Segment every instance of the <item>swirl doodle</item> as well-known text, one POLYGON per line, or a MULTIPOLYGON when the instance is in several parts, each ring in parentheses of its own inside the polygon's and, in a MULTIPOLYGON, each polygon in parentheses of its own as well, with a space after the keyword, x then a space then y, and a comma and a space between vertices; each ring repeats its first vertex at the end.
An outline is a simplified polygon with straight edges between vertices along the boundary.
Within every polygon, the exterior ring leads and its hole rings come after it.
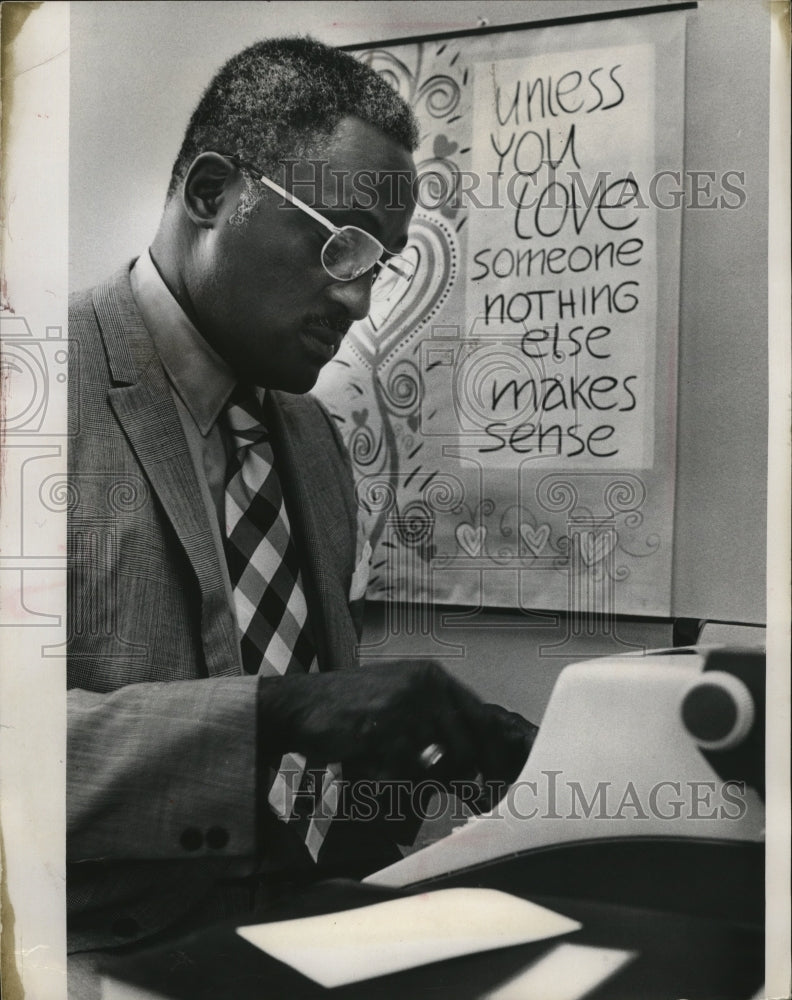
POLYGON ((444 473, 441 477, 434 479, 423 491, 423 499, 425 504, 438 513, 457 512, 462 506, 465 494, 464 484, 456 477, 444 473))
POLYGON ((447 74, 437 73, 422 80, 425 52, 425 45, 417 44, 415 51, 415 63, 413 69, 387 49, 371 49, 361 52, 358 57, 376 71, 414 107, 423 106, 430 117, 439 120, 446 119, 456 111, 461 99, 461 89, 458 82, 447 74))
POLYGON ((554 559, 553 564, 554 568, 560 570, 568 569, 570 562, 572 550, 572 539, 568 534, 559 536, 556 545, 556 550, 560 553, 558 557, 554 559))
POLYGON ((484 517, 489 517, 496 511, 496 503, 490 498, 486 498, 481 501, 477 509, 477 515, 484 517))
POLYGON ((369 476, 359 480, 356 489, 356 496, 358 504, 366 510, 373 514, 386 514, 396 507, 397 497, 397 492, 394 484, 390 479, 377 476, 373 477, 369 476))
POLYGON ((537 501, 545 510, 562 512, 571 510, 578 503, 578 492, 573 483, 566 479, 562 479, 555 475, 551 475, 543 478, 536 488, 537 501))
POLYGON ((43 506, 50 511, 59 513, 65 510, 69 512, 76 510, 79 503, 81 494, 78 485, 73 481, 60 474, 55 474, 45 478, 39 485, 39 498, 43 506))
POLYGON ((646 498, 646 489, 644 484, 638 477, 631 475, 623 475, 622 477, 613 481, 606 486, 603 492, 604 502, 611 514, 633 511, 642 506, 646 498))
POLYGON ((372 428, 366 423, 355 427, 347 441, 347 446, 355 465, 360 468, 367 468, 376 463, 382 451, 383 439, 375 434, 372 428))
POLYGON ((413 548, 430 543, 433 534, 435 520, 433 514, 422 501, 413 501, 405 506, 397 515, 391 515, 388 522, 394 524, 398 538, 405 546, 413 548))
POLYGON ((382 384, 387 405, 391 412, 397 415, 406 415, 415 409, 422 396, 422 381, 420 373, 417 367, 412 361, 402 360, 391 367, 386 378, 382 384))
POLYGON ((461 206, 458 198, 461 181, 461 177, 458 166, 450 157, 457 151, 458 146, 457 142, 450 142, 444 134, 435 136, 432 157, 422 160, 417 164, 418 180, 416 195, 417 203, 426 209, 438 210, 448 218, 455 218, 461 206))
POLYGON ((132 476, 113 482, 107 489, 107 498, 109 509, 113 512, 119 514, 127 514, 132 513, 142 508, 148 499, 148 488, 143 478, 132 476))
POLYGON ((458 210, 458 195, 460 183, 460 177, 457 167, 448 161, 440 159, 423 160, 418 166, 419 173, 416 196, 417 201, 424 209, 439 210, 445 217, 454 218, 458 210))
POLYGON ((438 74, 429 78, 419 86, 415 99, 415 105, 423 103, 430 116, 437 119, 448 118, 458 107, 461 97, 461 90, 458 83, 448 75, 438 74))
POLYGON ((652 533, 645 539, 643 543, 645 547, 644 551, 637 551, 622 542, 619 547, 624 553, 634 558, 644 558, 653 554, 660 548, 661 542, 660 536, 656 533, 652 533))
MULTIPOLYGON (((416 83, 416 74, 401 60, 391 52, 384 49, 373 49, 360 53, 359 58, 376 71, 403 97, 411 104, 415 95, 416 83)), ((421 49, 419 47, 418 58, 420 66, 421 49)))
MULTIPOLYGON (((494 375, 505 382, 510 375, 516 382, 526 377, 526 365, 524 360, 496 344, 487 342, 474 346, 459 360, 453 384, 454 404, 464 427, 480 428, 492 419, 492 388, 494 375)), ((521 419, 529 419, 536 410, 526 407, 521 413, 521 419)))
POLYGON ((630 569, 624 565, 615 566, 611 568, 606 565, 606 571, 612 580, 619 582, 626 581, 631 575, 630 569))

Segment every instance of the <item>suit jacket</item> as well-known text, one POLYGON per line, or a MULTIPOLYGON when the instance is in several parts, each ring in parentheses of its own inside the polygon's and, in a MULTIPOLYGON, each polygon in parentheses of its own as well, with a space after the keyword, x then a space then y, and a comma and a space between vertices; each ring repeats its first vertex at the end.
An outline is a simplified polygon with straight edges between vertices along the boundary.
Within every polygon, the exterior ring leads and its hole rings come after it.
MULTIPOLYGON (((254 870, 263 839, 256 823, 256 677, 239 675, 236 624, 228 604, 208 518, 169 383, 132 297, 128 265, 102 286, 73 298, 70 314, 70 418, 76 431, 69 452, 68 846, 71 947, 77 950, 125 943, 168 925, 222 877, 254 870)), ((331 418, 313 398, 268 392, 269 420, 276 460, 301 561, 320 669, 348 669, 356 666, 357 624, 347 599, 354 568, 357 516, 348 457, 331 418)))

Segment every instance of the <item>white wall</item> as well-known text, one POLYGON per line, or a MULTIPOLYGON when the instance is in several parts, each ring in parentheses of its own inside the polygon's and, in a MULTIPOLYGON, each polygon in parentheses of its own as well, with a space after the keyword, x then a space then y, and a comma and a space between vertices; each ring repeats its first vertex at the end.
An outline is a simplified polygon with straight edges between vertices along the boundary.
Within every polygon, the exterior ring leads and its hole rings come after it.
POLYGON ((708 0, 689 20, 686 78, 686 170, 745 171, 746 204, 739 210, 687 210, 683 222, 678 410, 677 495, 673 605, 676 614, 757 622, 765 622, 765 546, 767 398, 767 285, 769 18, 764 0, 708 0))

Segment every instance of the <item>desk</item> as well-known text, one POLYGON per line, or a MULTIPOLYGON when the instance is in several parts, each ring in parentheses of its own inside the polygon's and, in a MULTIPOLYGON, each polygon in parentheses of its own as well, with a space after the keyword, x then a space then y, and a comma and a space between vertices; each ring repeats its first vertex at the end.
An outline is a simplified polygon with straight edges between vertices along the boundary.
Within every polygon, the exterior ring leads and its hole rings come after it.
MULTIPOLYGON (((235 924, 226 923, 146 949, 139 949, 107 959, 106 972, 123 982, 148 987, 173 1000, 310 1000, 330 996, 345 1000, 395 1000, 422 995, 437 1000, 480 1000, 562 943, 631 950, 636 957, 585 997, 593 1000, 749 1000, 763 982, 763 846, 752 842, 628 838, 567 844, 519 854, 412 887, 411 892, 456 886, 478 886, 500 889, 532 900, 582 922, 582 929, 565 938, 470 955, 327 991, 249 944, 235 933, 235 924)), ((408 894, 402 890, 338 880, 307 889, 289 903, 256 915, 260 922, 348 909, 408 894)))

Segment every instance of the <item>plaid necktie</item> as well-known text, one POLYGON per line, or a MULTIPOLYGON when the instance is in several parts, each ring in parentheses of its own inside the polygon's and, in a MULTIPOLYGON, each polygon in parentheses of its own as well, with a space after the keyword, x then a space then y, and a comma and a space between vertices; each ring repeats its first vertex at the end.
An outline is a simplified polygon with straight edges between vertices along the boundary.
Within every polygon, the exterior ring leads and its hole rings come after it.
MULTIPOLYGON (((253 389, 244 390, 240 387, 231 397, 226 412, 235 450, 228 467, 225 497, 226 529, 226 554, 238 622, 243 668, 248 673, 314 672, 318 670, 299 565, 261 404, 253 389)), ((268 797, 274 812, 293 826, 316 861, 328 828, 337 808, 340 765, 309 767, 303 755, 284 754, 268 797)))
POLYGON ((235 452, 228 467, 225 497, 226 529, 226 554, 239 626, 243 668, 252 674, 271 669, 282 675, 294 670, 310 671, 316 657, 308 625, 307 607, 295 548, 261 406, 252 390, 247 396, 234 394, 227 410, 228 421, 233 437, 235 452))

